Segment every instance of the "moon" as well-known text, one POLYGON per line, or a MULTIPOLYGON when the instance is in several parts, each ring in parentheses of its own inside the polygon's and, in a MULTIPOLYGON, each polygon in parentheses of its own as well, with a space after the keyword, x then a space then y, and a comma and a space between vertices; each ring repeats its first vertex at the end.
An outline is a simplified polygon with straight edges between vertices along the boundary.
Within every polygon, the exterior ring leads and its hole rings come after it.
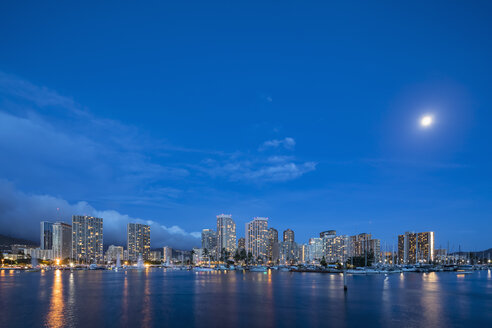
POLYGON ((430 127, 433 123, 433 117, 430 115, 425 115, 421 117, 420 121, 420 125, 423 127, 430 127))

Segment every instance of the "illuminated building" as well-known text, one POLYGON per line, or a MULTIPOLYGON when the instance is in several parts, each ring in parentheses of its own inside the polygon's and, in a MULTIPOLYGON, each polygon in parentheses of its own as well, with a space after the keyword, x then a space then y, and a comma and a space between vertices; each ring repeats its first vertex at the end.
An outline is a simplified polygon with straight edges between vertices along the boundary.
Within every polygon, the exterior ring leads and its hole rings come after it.
POLYGON ((318 262, 322 259, 323 255, 323 239, 321 238, 311 238, 309 239, 308 250, 309 248, 308 255, 308 262, 318 262))
POLYGON ((326 230, 328 231, 324 231, 320 233, 320 238, 328 238, 336 236, 336 230, 326 230))
POLYGON ((127 247, 130 261, 137 261, 141 254, 143 260, 148 260, 150 257, 150 226, 148 225, 136 223, 128 223, 127 228, 127 247))
POLYGON ((231 215, 222 214, 217 216, 217 251, 220 255, 224 249, 232 256, 236 249, 236 224, 232 219, 231 215))
POLYGON ((202 245, 202 249, 207 249, 208 253, 210 254, 214 254, 216 250, 217 242, 217 236, 215 231, 211 229, 203 229, 202 232, 201 237, 202 245))
POLYGON ((173 252, 171 247, 166 246, 164 247, 163 248, 163 262, 168 264, 172 262, 173 256, 173 252))
POLYGON ((57 222, 52 225, 53 237, 52 242, 53 258, 62 260, 71 257, 72 243, 72 229, 71 225, 61 222, 57 222))
POLYGON ((111 245, 108 248, 108 249, 105 254, 105 261, 109 262, 113 261, 117 261, 118 255, 118 253, 120 257, 120 261, 127 260, 126 258, 125 260, 124 250, 123 246, 119 246, 111 245))
POLYGON ((283 242, 294 243, 295 241, 294 231, 290 229, 288 229, 283 232, 283 242))
POLYGON ((41 232, 40 239, 40 249, 46 250, 51 249, 52 249, 53 239, 53 222, 43 221, 40 224, 41 227, 40 232, 41 232))
POLYGON ((344 235, 337 236, 335 230, 329 230, 320 233, 320 237, 322 241, 322 253, 328 263, 343 262, 348 256, 348 251, 347 246, 349 243, 349 237, 344 235))
MULTIPOLYGON (((274 245, 278 244, 278 231, 274 228, 269 228, 268 231, 267 253, 267 259, 274 261, 274 245)), ((278 253, 278 246, 277 248, 277 255, 278 253)))
POLYGON ((151 250, 149 259, 152 261, 160 261, 161 259, 161 252, 159 251, 152 251, 151 250))
POLYGON ((260 217, 256 217, 251 221, 246 224, 246 230, 245 244, 246 252, 252 254, 254 259, 258 258, 267 259, 268 231, 268 218, 260 217))
POLYGON ((419 233, 411 232, 407 232, 403 235, 398 235, 398 253, 399 263, 404 264, 413 264, 420 262, 428 263, 434 260, 434 232, 430 231, 431 232, 423 232, 419 233))
POLYGON ((103 219, 89 216, 73 215, 72 218, 72 257, 75 261, 88 263, 101 262, 103 259, 103 219))
POLYGON ((349 237, 349 256, 362 257, 374 255, 374 262, 380 261, 380 240, 372 238, 371 234, 366 233, 362 233, 357 235, 349 237))

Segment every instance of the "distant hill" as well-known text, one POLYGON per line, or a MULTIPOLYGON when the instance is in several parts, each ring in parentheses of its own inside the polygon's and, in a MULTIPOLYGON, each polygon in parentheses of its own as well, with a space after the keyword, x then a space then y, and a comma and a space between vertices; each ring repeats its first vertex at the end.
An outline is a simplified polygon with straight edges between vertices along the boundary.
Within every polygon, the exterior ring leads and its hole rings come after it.
POLYGON ((32 246, 39 246, 39 243, 31 240, 27 240, 25 239, 12 237, 0 234, 0 249, 10 249, 10 245, 15 244, 27 245, 32 246))
POLYGON ((492 248, 489 248, 489 249, 481 251, 474 251, 470 252, 464 251, 451 253, 451 254, 458 255, 469 255, 470 253, 474 256, 479 257, 485 256, 484 257, 492 256, 492 248))

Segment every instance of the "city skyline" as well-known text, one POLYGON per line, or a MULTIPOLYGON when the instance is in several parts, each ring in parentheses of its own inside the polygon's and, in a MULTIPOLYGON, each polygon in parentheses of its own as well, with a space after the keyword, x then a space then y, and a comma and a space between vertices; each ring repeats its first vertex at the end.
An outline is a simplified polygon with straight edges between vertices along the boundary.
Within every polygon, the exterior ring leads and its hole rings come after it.
POLYGON ((220 212, 235 214, 238 234, 244 235, 245 223, 255 216, 263 216, 279 222, 277 228, 291 227, 299 238, 309 240, 312 231, 336 229, 352 235, 365 230, 390 243, 395 231, 439 231, 436 242, 472 250, 488 249, 488 233, 492 226, 491 160, 488 142, 492 137, 491 69, 489 64, 492 54, 485 15, 491 4, 448 4, 445 12, 437 2, 411 8, 399 3, 356 6, 324 3, 311 6, 265 3, 259 11, 252 5, 242 5, 230 11, 219 3, 191 6, 158 4, 152 9, 129 4, 111 15, 92 17, 90 27, 85 22, 91 11, 67 3, 53 9, 34 3, 30 12, 18 4, 8 2, 0 10, 0 31, 0 42, 8 51, 0 52, 0 221, 2 234, 38 239, 40 220, 69 221, 72 213, 105 218, 105 240, 121 241, 129 221, 151 225, 154 241, 182 248, 199 245, 202 223, 220 212), (128 30, 126 17, 142 12, 136 19, 137 30, 128 30), (62 28, 44 24, 46 20, 57 21, 62 28), (340 18, 334 12, 351 13, 340 18), (76 11, 78 18, 68 19, 76 11))

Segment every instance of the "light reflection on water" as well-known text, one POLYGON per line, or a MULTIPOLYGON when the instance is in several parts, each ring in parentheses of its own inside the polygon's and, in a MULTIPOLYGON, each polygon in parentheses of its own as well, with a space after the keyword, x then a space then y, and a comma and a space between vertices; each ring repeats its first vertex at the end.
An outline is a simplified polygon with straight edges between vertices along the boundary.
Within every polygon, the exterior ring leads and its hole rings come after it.
POLYGON ((360 326, 361 322, 366 326, 423 326, 442 327, 465 324, 472 317, 476 325, 492 321, 492 291, 489 286, 491 272, 474 273, 462 278, 453 273, 405 274, 358 276, 347 276, 348 292, 343 292, 343 274, 294 273, 273 271, 244 273, 240 272, 195 272, 154 269, 145 269, 144 271, 104 272, 78 271, 71 272, 53 271, 30 273, 0 273, 0 305, 3 322, 8 327, 27 327, 103 326, 107 327, 198 326, 204 327, 225 326, 321 326, 328 324, 335 326, 360 326))
POLYGON ((63 327, 65 322, 64 317, 64 301, 63 290, 62 275, 60 270, 56 270, 54 273, 54 280, 52 288, 52 294, 48 312, 46 320, 46 326, 52 328, 56 328, 63 327))

